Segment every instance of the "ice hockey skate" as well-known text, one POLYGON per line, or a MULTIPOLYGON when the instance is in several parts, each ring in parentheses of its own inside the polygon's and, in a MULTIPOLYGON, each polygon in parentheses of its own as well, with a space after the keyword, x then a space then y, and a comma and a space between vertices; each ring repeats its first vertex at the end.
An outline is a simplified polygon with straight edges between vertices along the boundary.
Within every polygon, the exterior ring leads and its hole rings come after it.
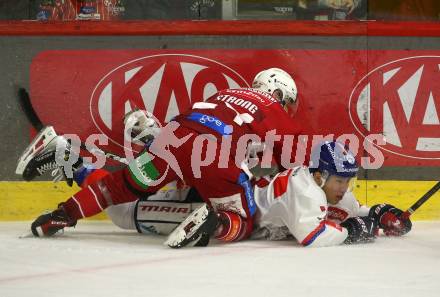
MULTIPOLYGON (((36 177, 44 175, 47 171, 52 171, 52 176, 56 182, 64 178, 66 179, 69 185, 71 185, 71 179, 67 179, 64 169, 56 159, 57 157, 56 149, 63 149, 65 150, 63 154, 59 154, 60 158, 64 158, 64 161, 68 159, 72 151, 70 143, 63 137, 56 134, 55 129, 51 126, 47 126, 40 131, 22 154, 18 162, 15 174, 22 175, 23 179, 27 181, 34 180, 36 177)), ((76 164, 72 166, 75 167, 76 164)))
POLYGON ((185 246, 207 246, 209 242, 209 239, 216 229, 218 221, 216 213, 205 204, 204 204, 190 214, 168 237, 165 244, 172 248, 181 248, 185 246))

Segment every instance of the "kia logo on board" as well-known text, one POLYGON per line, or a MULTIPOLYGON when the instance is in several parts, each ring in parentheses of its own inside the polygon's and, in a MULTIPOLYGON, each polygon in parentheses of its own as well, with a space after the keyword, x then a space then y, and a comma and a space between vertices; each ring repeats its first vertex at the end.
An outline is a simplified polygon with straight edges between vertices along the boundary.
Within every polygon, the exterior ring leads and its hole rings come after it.
POLYGON ((410 158, 427 159, 440 159, 440 122, 439 118, 440 110, 440 56, 416 56, 392 61, 376 68, 370 72, 359 81, 351 93, 349 104, 350 119, 358 132, 364 136, 371 134, 384 134, 387 144, 381 148, 391 153, 410 158))
POLYGON ((229 67, 217 61, 199 56, 183 54, 161 54, 157 55, 147 56, 132 60, 109 71, 99 82, 94 89, 90 101, 90 110, 93 121, 97 128, 112 141, 122 147, 123 143, 123 115, 136 108, 145 109, 151 112, 163 123, 168 121, 174 116, 187 109, 195 102, 205 100, 218 91, 227 88, 249 87, 248 83, 239 74, 229 67))

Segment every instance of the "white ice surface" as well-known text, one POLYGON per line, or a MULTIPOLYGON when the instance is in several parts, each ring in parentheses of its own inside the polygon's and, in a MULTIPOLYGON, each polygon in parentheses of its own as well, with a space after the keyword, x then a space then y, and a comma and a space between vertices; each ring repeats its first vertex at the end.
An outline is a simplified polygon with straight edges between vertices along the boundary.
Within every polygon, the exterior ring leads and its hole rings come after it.
POLYGON ((30 223, 18 222, 8 223, 2 222, 0 226, 0 297, 40 296, 57 297, 82 297, 95 296, 116 297, 148 296, 193 297, 238 296, 242 297, 317 296, 321 297, 338 296, 417 297, 440 296, 440 222, 416 222, 411 233, 401 238, 379 238, 373 244, 320 248, 304 248, 292 242, 247 241, 227 245, 215 243, 207 248, 189 248, 177 250, 170 249, 162 245, 164 237, 143 236, 133 232, 122 231, 108 222, 80 222, 78 226, 57 238, 18 238, 27 228, 30 223))

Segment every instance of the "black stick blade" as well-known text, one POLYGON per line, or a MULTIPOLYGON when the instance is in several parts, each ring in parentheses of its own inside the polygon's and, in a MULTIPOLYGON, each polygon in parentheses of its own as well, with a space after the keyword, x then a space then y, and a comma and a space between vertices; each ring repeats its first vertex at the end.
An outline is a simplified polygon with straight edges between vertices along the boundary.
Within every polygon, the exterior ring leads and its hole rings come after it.
POLYGON ((40 119, 36 113, 32 105, 30 97, 28 93, 25 88, 20 87, 18 90, 18 95, 19 103, 21 107, 27 118, 31 124, 37 131, 41 130, 44 126, 40 119))

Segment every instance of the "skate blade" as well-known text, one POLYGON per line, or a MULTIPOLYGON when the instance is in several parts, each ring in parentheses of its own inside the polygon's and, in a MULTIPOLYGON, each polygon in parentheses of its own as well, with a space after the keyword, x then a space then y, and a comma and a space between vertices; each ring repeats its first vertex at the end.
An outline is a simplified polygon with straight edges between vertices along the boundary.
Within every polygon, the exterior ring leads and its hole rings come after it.
POLYGON ((26 238, 30 238, 35 237, 31 231, 27 231, 27 232, 23 234, 18 237, 20 239, 26 238))
POLYGON ((54 234, 50 236, 46 236, 41 234, 40 236, 36 236, 31 232, 33 231, 27 231, 27 232, 23 234, 18 237, 19 239, 30 238, 49 238, 58 237, 64 235, 64 230, 62 229, 60 230, 59 230, 54 234))
POLYGON ((172 248, 179 248, 182 242, 192 237, 198 230, 200 226, 205 220, 209 213, 207 206, 204 202, 200 207, 195 210, 176 228, 169 234, 164 244, 172 248), (189 228, 187 227, 192 226, 189 228))

